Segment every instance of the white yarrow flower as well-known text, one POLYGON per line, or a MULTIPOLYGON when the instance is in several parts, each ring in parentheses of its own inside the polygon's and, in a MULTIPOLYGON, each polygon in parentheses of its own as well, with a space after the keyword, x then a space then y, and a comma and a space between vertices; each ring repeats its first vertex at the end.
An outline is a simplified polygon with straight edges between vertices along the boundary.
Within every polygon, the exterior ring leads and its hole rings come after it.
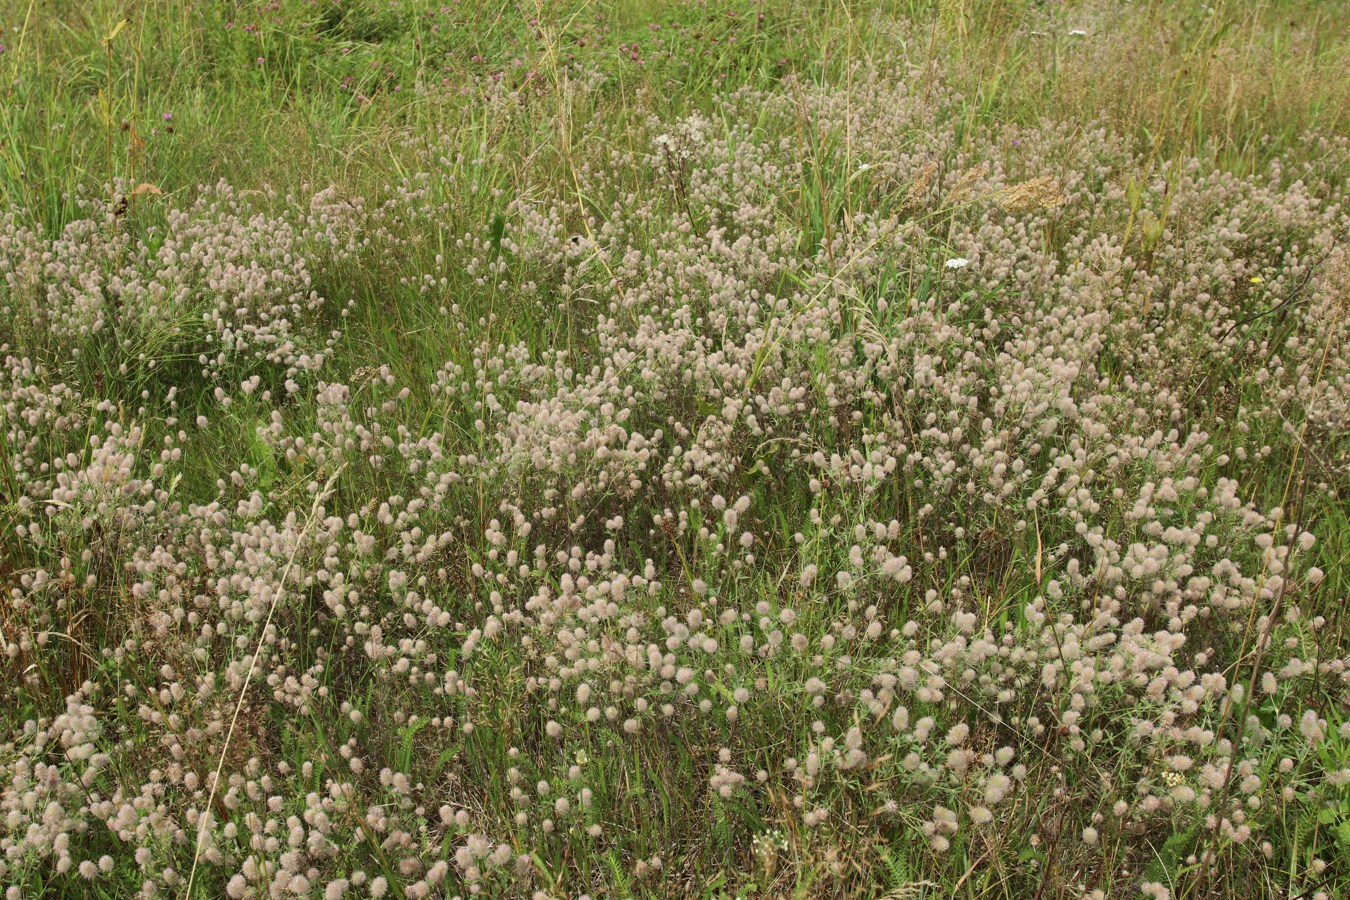
POLYGON ((958 269, 966 267, 969 262, 966 258, 956 257, 947 260, 945 264, 946 268, 953 269, 958 269))

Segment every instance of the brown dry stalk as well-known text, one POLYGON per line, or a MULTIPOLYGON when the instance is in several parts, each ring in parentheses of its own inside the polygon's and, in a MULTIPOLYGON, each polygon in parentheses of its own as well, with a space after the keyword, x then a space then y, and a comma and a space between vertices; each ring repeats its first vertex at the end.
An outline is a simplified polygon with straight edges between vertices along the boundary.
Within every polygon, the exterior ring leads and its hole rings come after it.
POLYGON ((345 462, 335 470, 315 497, 306 522, 299 535, 280 577, 259 634, 258 644, 252 656, 229 727, 226 734, 205 807, 200 816, 194 848, 192 864, 183 894, 185 898, 190 896, 200 858, 201 848, 230 744, 271 622, 300 548, 314 523, 318 520, 320 507, 332 494, 337 479, 345 467, 345 462))

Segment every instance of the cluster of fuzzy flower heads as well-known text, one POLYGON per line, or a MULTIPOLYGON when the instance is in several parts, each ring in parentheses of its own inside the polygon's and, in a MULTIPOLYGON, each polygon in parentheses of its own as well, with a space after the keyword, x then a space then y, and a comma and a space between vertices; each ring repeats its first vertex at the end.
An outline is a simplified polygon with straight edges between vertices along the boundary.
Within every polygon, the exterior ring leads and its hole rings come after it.
POLYGON ((0 881, 22 886, 120 879, 144 897, 180 896, 190 878, 227 897, 572 894, 612 877, 580 860, 625 859, 637 882, 669 878, 681 858, 760 858, 770 879, 808 861, 844 884, 890 843, 935 874, 982 853, 1065 886, 1056 896, 1167 895, 1146 872, 1169 835, 1187 834, 1192 871, 1271 857, 1295 818, 1344 796, 1350 666, 1305 506, 1342 490, 1350 406, 1344 188, 1318 168, 1241 178, 1191 163, 1142 184, 1140 204, 1171 205, 1155 244, 1127 243, 1127 181, 1142 159, 1114 134, 1050 123, 958 137, 949 126, 958 97, 877 72, 851 89, 736 93, 712 116, 648 123, 645 143, 623 140, 577 168, 577 186, 509 201, 490 233, 449 234, 445 222, 492 191, 474 180, 486 162, 443 152, 381 199, 242 197, 221 184, 141 235, 102 205, 49 240, 12 215, 0 222, 5 591, 0 702, 21 714, 0 738, 0 881), (377 264, 443 340, 431 373, 390 358, 344 368, 348 312, 324 297, 377 264), (794 136, 803 120, 824 134, 849 134, 850 181, 828 226, 796 203, 811 175, 794 136), (1256 489, 1270 480, 1299 486, 1277 505, 1256 489), (510 318, 542 330, 547 342, 520 338, 510 318), (652 189, 635 194, 624 179, 649 172, 652 189), (578 211, 574 193, 610 204, 578 211))

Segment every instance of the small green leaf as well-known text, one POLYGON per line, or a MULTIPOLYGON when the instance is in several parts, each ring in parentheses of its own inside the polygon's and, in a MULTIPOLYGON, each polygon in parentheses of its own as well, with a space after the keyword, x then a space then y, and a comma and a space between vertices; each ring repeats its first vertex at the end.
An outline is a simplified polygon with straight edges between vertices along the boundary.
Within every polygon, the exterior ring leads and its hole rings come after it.
POLYGON ((499 212, 494 215, 491 225, 490 232, 490 238, 492 246, 495 251, 500 252, 502 239, 503 239, 505 230, 505 217, 499 212))

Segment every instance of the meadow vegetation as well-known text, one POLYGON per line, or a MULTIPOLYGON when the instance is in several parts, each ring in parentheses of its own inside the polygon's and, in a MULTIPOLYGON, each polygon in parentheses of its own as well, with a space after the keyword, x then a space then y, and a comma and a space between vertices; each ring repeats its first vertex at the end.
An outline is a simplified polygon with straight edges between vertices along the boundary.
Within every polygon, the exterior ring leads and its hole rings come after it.
POLYGON ((7 897, 1006 898, 1016 900, 1350 897, 1350 226, 1350 7, 1341 2, 782 0, 226 0, 0 0, 0 880, 7 897))

